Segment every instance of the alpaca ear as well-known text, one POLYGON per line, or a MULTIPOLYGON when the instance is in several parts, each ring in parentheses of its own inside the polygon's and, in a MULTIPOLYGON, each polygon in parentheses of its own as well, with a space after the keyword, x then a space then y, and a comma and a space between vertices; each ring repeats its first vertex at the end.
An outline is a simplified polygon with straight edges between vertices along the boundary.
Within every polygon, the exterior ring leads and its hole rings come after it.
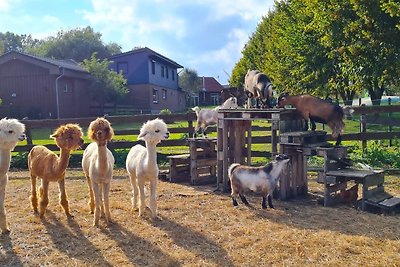
POLYGON ((50 135, 50 138, 54 138, 54 139, 58 137, 60 135, 58 134, 54 134, 50 135))

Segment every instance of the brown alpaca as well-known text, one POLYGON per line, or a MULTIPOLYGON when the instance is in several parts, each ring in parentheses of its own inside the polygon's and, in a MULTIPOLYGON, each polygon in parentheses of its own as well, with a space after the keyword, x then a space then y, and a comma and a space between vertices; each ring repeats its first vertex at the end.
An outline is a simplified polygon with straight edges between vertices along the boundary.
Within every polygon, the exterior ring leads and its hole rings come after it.
POLYGON ((110 123, 105 118, 98 118, 90 123, 88 131, 88 137, 95 142, 88 145, 83 154, 82 163, 82 167, 86 177, 89 189, 90 199, 89 205, 92 213, 94 212, 94 220, 93 225, 98 227, 100 215, 105 215, 105 218, 108 224, 112 222, 109 207, 109 199, 110 185, 113 174, 114 158, 111 151, 107 147, 107 142, 111 140, 114 133, 110 123), (103 201, 103 194, 104 196, 104 204, 103 201))
POLYGON ((42 183, 40 188, 39 186, 39 195, 40 199, 39 204, 39 214, 40 218, 43 218, 48 202, 48 190, 50 182, 59 182, 60 199, 60 203, 68 217, 71 217, 69 209, 67 197, 65 189, 65 171, 68 165, 71 151, 77 149, 83 145, 82 132, 81 128, 76 124, 67 124, 59 127, 50 137, 55 139, 56 144, 60 149, 60 156, 58 156, 47 148, 40 145, 32 148, 28 156, 28 167, 30 171, 31 181, 31 191, 32 189, 31 201, 32 207, 36 215, 38 212, 38 202, 36 184, 36 178, 42 178, 42 183))

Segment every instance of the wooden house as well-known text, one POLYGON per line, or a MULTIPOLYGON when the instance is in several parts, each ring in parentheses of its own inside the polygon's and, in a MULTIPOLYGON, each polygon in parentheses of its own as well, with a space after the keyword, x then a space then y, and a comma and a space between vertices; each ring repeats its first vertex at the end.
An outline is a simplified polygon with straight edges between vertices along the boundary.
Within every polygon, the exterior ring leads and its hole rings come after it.
POLYGON ((198 93, 197 102, 195 98, 194 103, 196 105, 203 106, 207 106, 211 105, 215 106, 221 104, 221 93, 224 88, 214 77, 200 77, 201 81, 201 87, 198 93))
POLYGON ((96 115, 91 112, 87 99, 89 94, 87 90, 90 78, 90 74, 76 62, 72 60, 57 60, 40 57, 12 51, 0 56, 0 98, 3 102, 0 106, 0 116, 19 118, 27 117, 31 119, 58 118, 84 117, 96 115))
POLYGON ((180 64, 146 47, 134 49, 130 51, 112 56, 108 58, 111 61, 110 68, 117 72, 122 72, 127 81, 127 86, 129 90, 128 95, 123 100, 122 104, 129 105, 146 113, 158 114, 160 110, 167 109, 173 112, 181 111, 185 109, 186 105, 185 98, 185 93, 178 87, 178 69, 183 68, 180 64))

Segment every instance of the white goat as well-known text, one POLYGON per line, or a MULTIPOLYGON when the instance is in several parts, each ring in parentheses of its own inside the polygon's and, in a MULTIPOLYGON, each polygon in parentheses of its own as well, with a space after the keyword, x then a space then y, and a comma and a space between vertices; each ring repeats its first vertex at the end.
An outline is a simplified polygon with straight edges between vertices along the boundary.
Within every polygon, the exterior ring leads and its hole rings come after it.
POLYGON ((93 142, 87 146, 83 154, 82 165, 88 184, 90 196, 90 201, 89 203, 92 214, 94 211, 94 220, 93 225, 98 226, 100 215, 104 214, 107 224, 112 223, 109 207, 109 199, 110 185, 113 174, 113 169, 115 161, 111 151, 107 147, 107 142, 111 140, 114 134, 113 130, 109 121, 103 118, 98 118, 90 123, 88 131, 88 137, 95 142, 93 142), (104 195, 104 207, 103 204, 103 193, 104 195))
POLYGON ((140 130, 138 140, 145 140, 146 147, 138 144, 131 148, 126 160, 126 168, 129 175, 133 191, 132 204, 134 209, 136 209, 138 196, 139 196, 139 217, 143 215, 145 208, 145 196, 144 187, 146 182, 150 182, 150 200, 149 207, 151 211, 153 220, 157 217, 156 193, 159 170, 157 163, 157 158, 156 145, 162 141, 169 138, 169 133, 167 126, 163 120, 157 118, 157 119, 152 120, 145 123, 140 130))
POLYGON ((10 166, 11 156, 11 152, 19 141, 25 140, 25 125, 21 123, 15 119, 10 119, 4 118, 0 120, 0 229, 3 234, 9 233, 9 230, 7 226, 6 215, 5 206, 4 208, 6 186, 8 182, 8 173, 10 166))
POLYGON ((266 201, 268 197, 268 204, 270 208, 274 208, 272 202, 272 194, 277 184, 281 172, 289 161, 289 159, 286 155, 282 154, 276 156, 276 159, 264 166, 258 167, 254 167, 242 165, 235 163, 230 166, 228 170, 228 174, 230 179, 232 192, 231 195, 234 207, 239 205, 235 197, 239 196, 245 205, 250 205, 244 195, 244 194, 252 191, 253 192, 260 193, 262 197, 262 208, 267 209, 266 201))
POLYGON ((238 108, 237 99, 237 98, 233 96, 229 98, 220 106, 218 106, 213 109, 201 109, 197 106, 191 109, 196 112, 197 118, 197 124, 195 130, 195 136, 201 128, 202 131, 203 136, 205 136, 205 132, 207 128, 211 125, 213 125, 217 124, 218 118, 218 110, 221 109, 229 109, 238 108))

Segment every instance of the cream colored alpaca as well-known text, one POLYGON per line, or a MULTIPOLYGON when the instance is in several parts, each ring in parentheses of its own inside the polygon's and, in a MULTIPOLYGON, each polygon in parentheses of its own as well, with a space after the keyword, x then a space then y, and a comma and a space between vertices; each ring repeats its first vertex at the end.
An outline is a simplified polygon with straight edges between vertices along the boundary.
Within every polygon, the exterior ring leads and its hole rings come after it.
POLYGON ((76 124, 67 124, 59 127, 50 137, 55 139, 56 144, 60 149, 60 157, 46 147, 40 145, 32 148, 28 156, 28 167, 30 171, 31 181, 31 191, 32 189, 31 201, 32 207, 36 215, 38 212, 38 203, 36 183, 37 178, 42 178, 41 186, 39 189, 39 195, 40 199, 39 204, 39 214, 40 218, 43 218, 49 201, 48 196, 49 182, 58 182, 60 194, 60 203, 68 217, 71 217, 69 209, 67 197, 65 189, 65 171, 68 165, 71 151, 77 149, 83 145, 82 132, 81 128, 76 124))
POLYGON ((159 171, 157 161, 156 145, 161 141, 169 138, 169 132, 166 125, 163 120, 157 118, 147 122, 141 128, 138 140, 145 140, 146 147, 139 145, 132 147, 127 157, 126 164, 127 171, 129 175, 133 191, 132 205, 134 209, 136 209, 138 196, 139 196, 139 216, 143 215, 145 207, 145 199, 144 186, 146 182, 150 182, 150 200, 149 207, 151 211, 153 219, 157 217, 156 192, 157 183, 159 171))
POLYGON ((114 158, 111 152, 107 147, 107 142, 112 139, 114 132, 109 122, 103 118, 97 118, 96 120, 91 122, 88 131, 89 138, 94 141, 85 149, 82 161, 82 165, 87 181, 90 193, 90 201, 89 203, 92 214, 94 211, 94 226, 98 226, 100 215, 103 215, 105 210, 105 216, 107 223, 111 223, 111 218, 109 208, 109 198, 110 184, 113 174, 114 158), (104 195, 104 207, 102 197, 103 193, 104 195))
POLYGON ((5 197, 6 186, 8 181, 8 173, 10 165, 11 156, 11 152, 15 147, 18 142, 25 139, 25 126, 16 119, 10 119, 4 118, 0 120, 0 229, 2 233, 8 233, 9 230, 7 226, 6 213, 4 205, 5 197))

